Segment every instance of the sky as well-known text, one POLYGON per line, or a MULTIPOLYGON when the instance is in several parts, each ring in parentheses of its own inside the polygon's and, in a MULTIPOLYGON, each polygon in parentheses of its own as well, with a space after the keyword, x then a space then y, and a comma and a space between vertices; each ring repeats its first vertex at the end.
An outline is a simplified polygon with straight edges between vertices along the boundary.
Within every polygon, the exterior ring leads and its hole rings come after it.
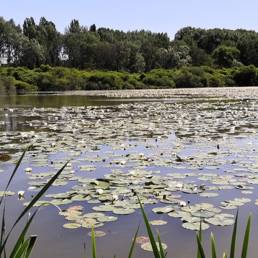
POLYGON ((17 23, 22 24, 25 17, 34 17, 37 23, 42 16, 54 22, 60 32, 63 32, 72 19, 78 19, 82 25, 89 26, 94 23, 99 27, 107 27, 126 31, 143 29, 150 30, 154 32, 167 32, 172 39, 175 33, 181 28, 187 26, 206 28, 222 28, 235 29, 240 28, 258 31, 258 20, 257 16, 258 4, 258 0, 159 0, 0 0, 0 15, 7 19, 13 18, 17 23))

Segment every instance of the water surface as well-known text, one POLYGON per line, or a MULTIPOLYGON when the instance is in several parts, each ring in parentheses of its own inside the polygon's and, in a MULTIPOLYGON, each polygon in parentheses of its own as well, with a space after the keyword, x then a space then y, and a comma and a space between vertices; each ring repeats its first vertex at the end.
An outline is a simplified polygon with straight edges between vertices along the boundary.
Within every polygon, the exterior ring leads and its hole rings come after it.
MULTIPOLYGON (((71 166, 67 170, 67 174, 72 173, 73 180, 67 180, 64 185, 53 186, 48 193, 64 193, 78 186, 83 178, 93 179, 102 178, 117 172, 127 174, 135 170, 142 171, 143 175, 134 185, 127 185, 129 189, 148 189, 145 173, 151 173, 152 178, 164 185, 169 182, 176 182, 185 186, 185 190, 159 189, 158 184, 154 197, 154 191, 148 192, 150 199, 155 199, 158 203, 144 205, 150 219, 159 219, 167 221, 167 225, 153 227, 159 230, 163 242, 168 245, 168 257, 195 257, 195 232, 183 228, 181 218, 174 218, 164 214, 155 214, 151 208, 169 205, 160 202, 162 195, 177 195, 179 200, 188 202, 192 205, 199 203, 210 203, 221 209, 221 213, 235 214, 237 209, 225 209, 221 202, 238 198, 250 199, 247 203, 240 207, 240 232, 243 232, 246 216, 252 211, 254 220, 250 253, 250 257, 256 257, 257 248, 254 239, 258 239, 257 222, 257 207, 255 203, 258 191, 257 133, 258 127, 258 101, 256 88, 243 88, 239 89, 199 89, 160 91, 85 92, 12 96, 0 96, 0 153, 8 153, 13 158, 9 161, 0 163, 1 176, 0 189, 3 189, 15 161, 28 144, 33 144, 33 150, 28 152, 15 180, 10 189, 15 192, 25 190, 25 200, 19 201, 16 195, 7 198, 9 224, 22 209, 24 202, 29 201, 36 189, 31 188, 37 182, 44 182, 48 177, 41 179, 32 179, 33 175, 57 171, 67 159, 71 159, 71 166), (216 192, 219 196, 210 198, 203 197, 199 193, 185 193, 190 186, 198 188, 205 186, 204 192, 216 192), (93 172, 83 171, 82 166, 93 167, 93 172), (32 174, 24 173, 27 167, 32 168, 32 174)), ((53 206, 42 207, 31 229, 31 233, 39 235, 39 240, 32 257, 83 257, 86 243, 86 253, 90 253, 90 229, 81 228, 72 230, 61 227, 67 222, 64 217, 60 216, 57 208, 53 206)), ((139 209, 133 213, 129 215, 117 215, 118 221, 106 223, 98 229, 108 233, 105 237, 97 239, 99 257, 126 257, 132 237, 141 222, 140 235, 146 235, 139 209)), ((209 228, 203 233, 207 238, 212 230, 217 237, 218 244, 224 251, 229 245, 232 226, 219 227, 209 224, 209 228)), ((93 212, 92 208, 100 204, 90 203, 86 198, 82 201, 77 201, 64 205, 60 205, 61 210, 76 205, 83 205, 85 214, 93 212)), ((137 244, 136 257, 153 257, 150 253, 142 250, 137 244)), ((115 215, 108 211, 107 215, 115 215)))

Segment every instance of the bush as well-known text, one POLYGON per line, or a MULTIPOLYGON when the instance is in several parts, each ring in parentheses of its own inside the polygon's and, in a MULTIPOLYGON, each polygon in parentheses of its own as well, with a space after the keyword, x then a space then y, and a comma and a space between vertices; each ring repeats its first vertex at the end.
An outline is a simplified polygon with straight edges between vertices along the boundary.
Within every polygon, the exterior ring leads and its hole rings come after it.
POLYGON ((257 81, 257 71, 255 67, 253 66, 242 66, 244 67, 240 67, 235 73, 233 77, 237 85, 242 86, 251 86, 256 85, 257 81))
POLYGON ((38 89, 37 87, 28 83, 21 81, 15 81, 14 86, 15 84, 16 90, 16 92, 19 93, 23 93, 37 91, 38 89))
POLYGON ((193 74, 187 70, 181 70, 177 75, 175 82, 176 82, 176 87, 179 88, 189 88, 200 87, 204 87, 208 85, 208 83, 207 78, 198 76, 199 75, 193 74))
POLYGON ((133 73, 109 71, 80 70, 72 68, 56 67, 52 67, 45 65, 41 65, 40 67, 32 70, 22 67, 0 67, 1 92, 16 92, 16 86, 19 91, 24 92, 37 90, 44 91, 86 90, 109 90, 132 89, 161 88, 173 88, 210 87, 255 85, 258 83, 257 68, 253 66, 245 66, 219 69, 207 66, 195 67, 186 67, 170 69, 155 69, 146 73, 133 73))

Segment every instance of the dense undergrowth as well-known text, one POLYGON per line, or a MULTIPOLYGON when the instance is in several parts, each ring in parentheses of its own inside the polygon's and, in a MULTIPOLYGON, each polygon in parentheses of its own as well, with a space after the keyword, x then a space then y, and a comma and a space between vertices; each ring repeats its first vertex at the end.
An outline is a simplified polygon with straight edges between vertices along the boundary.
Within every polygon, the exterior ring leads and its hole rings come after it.
POLYGON ((206 66, 194 67, 188 66, 180 68, 170 69, 156 69, 146 73, 133 73, 109 71, 89 70, 80 70, 72 68, 56 67, 51 67, 47 65, 43 65, 38 68, 32 69, 21 67, 0 67, 0 94, 9 94, 22 93, 34 91, 55 91, 78 90, 111 90, 134 89, 159 88, 180 88, 211 87, 250 86, 258 85, 258 69, 254 66, 244 66, 229 68, 214 68, 206 66))

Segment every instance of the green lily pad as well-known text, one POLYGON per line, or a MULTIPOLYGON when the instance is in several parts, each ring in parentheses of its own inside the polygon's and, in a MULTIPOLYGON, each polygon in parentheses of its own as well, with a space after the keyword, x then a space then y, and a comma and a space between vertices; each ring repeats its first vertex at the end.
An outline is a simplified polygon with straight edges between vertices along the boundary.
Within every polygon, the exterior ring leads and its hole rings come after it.
POLYGON ((81 225, 77 223, 67 223, 63 225, 64 228, 71 229, 77 229, 81 227, 81 225))
POLYGON ((150 221, 150 224, 156 226, 166 225, 167 223, 167 221, 161 220, 154 220, 150 221))
POLYGON ((201 195, 199 196, 203 197, 212 198, 210 197, 215 197, 219 196, 219 194, 214 192, 204 192, 199 194, 201 195))
MULTIPOLYGON (((200 227, 200 221, 198 222, 187 222, 182 224, 182 227, 186 229, 197 231, 199 231, 200 227)), ((209 228, 209 225, 206 223, 202 222, 201 226, 203 231, 204 230, 205 230, 209 228)))
POLYGON ((157 207, 152 209, 153 212, 159 214, 168 213, 173 211, 174 209, 170 206, 166 206, 164 207, 157 207))
POLYGON ((0 191, 0 197, 7 196, 5 197, 10 196, 16 195, 15 194, 15 192, 9 191, 0 191))
POLYGON ((149 237, 145 236, 138 236, 136 239, 136 243, 141 245, 149 242, 149 240, 150 242, 149 237))
MULTIPOLYGON (((106 233, 103 231, 95 230, 94 233, 95 237, 97 238, 106 236, 106 233)), ((93 234, 90 232, 87 234, 90 236, 93 234)))
POLYGON ((127 215, 131 214, 135 212, 135 210, 130 208, 115 208, 111 211, 115 214, 120 215, 127 215))
MULTIPOLYGON (((153 251, 152 246, 150 242, 146 242, 148 243, 143 243, 141 246, 142 249, 146 251, 152 252, 153 251)), ((165 250, 167 249, 167 245, 164 243, 161 244, 163 249, 165 250)), ((156 244, 158 248, 159 251, 159 244, 157 241, 156 244)))
POLYGON ((103 223, 106 222, 112 222, 117 220, 118 218, 114 216, 102 216, 97 218, 98 221, 103 223))
POLYGON ((205 221, 213 225, 220 226, 228 226, 233 225, 235 221, 234 219, 234 215, 230 214, 226 214, 222 213, 220 214, 216 214, 214 217, 205 219, 205 221))

